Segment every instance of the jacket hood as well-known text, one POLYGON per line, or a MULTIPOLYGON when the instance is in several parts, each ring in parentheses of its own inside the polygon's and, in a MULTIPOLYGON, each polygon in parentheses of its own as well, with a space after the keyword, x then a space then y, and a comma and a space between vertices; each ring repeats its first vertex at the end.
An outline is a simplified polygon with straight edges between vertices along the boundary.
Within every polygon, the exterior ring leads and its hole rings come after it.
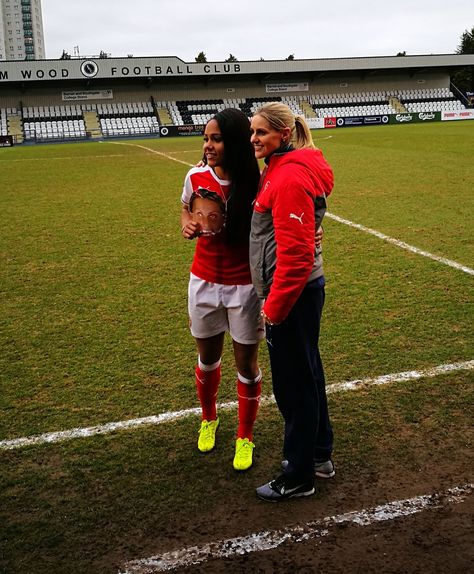
MULTIPOLYGON (((334 185, 334 177, 332 169, 326 161, 320 149, 304 148, 274 154, 271 159, 278 163, 279 167, 287 166, 293 172, 301 170, 309 177, 316 187, 327 196, 331 193, 334 185)), ((270 164, 273 163, 270 159, 270 164)))

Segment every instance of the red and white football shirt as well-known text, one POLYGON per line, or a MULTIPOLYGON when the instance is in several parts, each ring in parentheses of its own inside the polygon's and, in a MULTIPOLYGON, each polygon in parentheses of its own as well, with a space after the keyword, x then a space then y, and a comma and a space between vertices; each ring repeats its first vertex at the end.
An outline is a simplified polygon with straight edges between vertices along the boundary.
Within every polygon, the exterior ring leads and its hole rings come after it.
MULTIPOLYGON (((191 270, 193 274, 202 279, 209 282, 230 285, 245 285, 251 283, 249 260, 248 241, 241 245, 230 245, 225 243, 225 231, 213 236, 202 236, 198 238, 191 270)), ((226 202, 230 191, 231 181, 220 179, 209 166, 191 168, 186 177, 181 198, 183 204, 188 205, 193 192, 199 188, 203 188, 216 193, 226 202)))

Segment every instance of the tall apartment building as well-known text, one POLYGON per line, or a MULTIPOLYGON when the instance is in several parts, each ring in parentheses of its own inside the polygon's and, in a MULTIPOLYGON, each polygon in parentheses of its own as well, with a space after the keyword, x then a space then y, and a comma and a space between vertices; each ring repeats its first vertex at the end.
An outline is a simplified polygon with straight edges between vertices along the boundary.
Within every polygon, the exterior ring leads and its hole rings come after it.
POLYGON ((24 60, 45 59, 45 50, 41 4, 41 0, 0 0, 0 60, 24 60))

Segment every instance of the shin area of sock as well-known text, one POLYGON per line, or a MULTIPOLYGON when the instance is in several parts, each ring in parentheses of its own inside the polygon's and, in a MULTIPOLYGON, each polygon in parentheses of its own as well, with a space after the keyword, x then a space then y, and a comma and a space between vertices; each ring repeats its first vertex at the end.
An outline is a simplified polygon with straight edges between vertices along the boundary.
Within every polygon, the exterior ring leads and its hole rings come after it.
POLYGON ((196 366, 195 373, 195 377, 197 393, 202 411, 202 420, 215 420, 217 417, 217 410, 216 405, 218 389, 220 383, 221 373, 221 368, 220 365, 214 369, 209 371, 201 369, 200 366, 196 366))
POLYGON ((242 382, 239 377, 237 381, 238 399, 238 414, 239 422, 237 434, 237 438, 248 438, 251 442, 253 438, 253 429, 259 406, 261 391, 261 376, 257 381, 247 382, 242 382))

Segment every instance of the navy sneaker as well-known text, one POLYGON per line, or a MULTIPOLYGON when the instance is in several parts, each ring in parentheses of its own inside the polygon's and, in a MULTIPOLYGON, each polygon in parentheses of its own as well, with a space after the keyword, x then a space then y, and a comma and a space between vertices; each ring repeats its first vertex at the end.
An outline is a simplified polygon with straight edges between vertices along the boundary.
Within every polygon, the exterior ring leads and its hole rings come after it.
POLYGON ((272 502, 278 502, 286 499, 314 495, 315 490, 313 481, 310 481, 298 484, 288 481, 288 478, 284 474, 266 484, 257 488, 256 493, 259 498, 265 501, 272 502))
MULTIPOLYGON (((328 461, 316 462, 314 464, 314 469, 315 477, 320 478, 327 479, 331 478, 335 476, 335 468, 333 462, 330 460, 326 460, 328 461)), ((288 466, 288 460, 283 460, 281 464, 282 469, 285 470, 288 466)))

